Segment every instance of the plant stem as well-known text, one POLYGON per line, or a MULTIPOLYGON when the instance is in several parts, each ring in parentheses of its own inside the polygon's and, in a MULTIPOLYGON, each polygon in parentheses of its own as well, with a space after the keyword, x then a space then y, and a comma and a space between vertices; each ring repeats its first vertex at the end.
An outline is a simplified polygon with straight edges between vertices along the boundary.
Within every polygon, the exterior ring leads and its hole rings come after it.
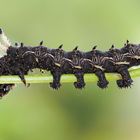
MULTIPOLYGON (((29 83, 48 83, 52 81, 53 80, 51 75, 48 74, 44 75, 38 75, 34 74, 36 75, 29 75, 25 76, 25 78, 28 84, 29 83)), ((19 77, 15 75, 16 76, 11 75, 13 76, 0 76, 0 81, 1 85, 3 83, 22 83, 19 77)), ((70 74, 66 74, 62 76, 61 81, 63 83, 70 83, 76 81, 76 79, 74 75, 70 74)), ((106 73, 106 77, 109 81, 116 80, 120 79, 122 77, 118 74, 114 73, 106 73)), ((88 82, 95 82, 99 79, 94 75, 96 74, 85 74, 85 81, 88 82)), ((140 77, 140 68, 136 68, 138 69, 133 69, 129 71, 132 78, 140 77)))

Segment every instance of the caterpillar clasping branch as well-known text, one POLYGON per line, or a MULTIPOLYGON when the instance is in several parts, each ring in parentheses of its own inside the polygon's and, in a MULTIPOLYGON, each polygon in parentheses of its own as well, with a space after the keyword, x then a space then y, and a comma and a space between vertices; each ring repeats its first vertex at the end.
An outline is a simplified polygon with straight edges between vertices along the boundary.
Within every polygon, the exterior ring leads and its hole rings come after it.
MULTIPOLYGON (((61 86, 61 77, 65 74, 69 79, 71 74, 75 76, 74 88, 81 89, 85 88, 86 84, 84 76, 87 73, 92 79, 92 75, 96 75, 97 79, 97 83, 98 87, 103 89, 108 87, 109 82, 107 76, 108 78, 110 73, 116 73, 120 75, 120 78, 114 78, 119 88, 126 88, 131 87, 133 81, 131 75, 133 71, 130 72, 127 70, 136 66, 140 65, 140 44, 132 44, 127 41, 121 49, 115 48, 113 44, 110 49, 104 52, 97 49, 97 46, 95 46, 90 50, 86 52, 78 50, 78 46, 74 47, 72 51, 65 51, 62 44, 58 48, 54 49, 49 48, 43 45, 43 41, 40 42, 38 46, 27 46, 22 43, 16 43, 13 45, 9 40, 4 33, 2 29, 0 29, 0 69, 0 74, 1 76, 5 75, 9 76, 14 75, 20 76, 19 77, 25 86, 29 86, 29 82, 26 81, 25 75, 28 75, 29 71, 33 71, 33 69, 38 69, 43 70, 50 71, 52 76, 52 80, 49 85, 54 89, 59 89, 61 86)), ((5 82, 0 84, 0 95, 1 97, 9 92, 16 82, 10 83, 5 82)))

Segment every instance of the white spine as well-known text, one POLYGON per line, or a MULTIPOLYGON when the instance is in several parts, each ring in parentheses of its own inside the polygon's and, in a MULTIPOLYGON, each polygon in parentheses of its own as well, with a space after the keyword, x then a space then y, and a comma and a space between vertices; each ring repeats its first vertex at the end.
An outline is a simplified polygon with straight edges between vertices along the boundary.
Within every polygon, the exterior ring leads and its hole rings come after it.
POLYGON ((5 54, 6 56, 7 50, 11 45, 11 43, 4 33, 2 29, 0 29, 0 58, 4 56, 5 54))
POLYGON ((0 43, 0 58, 4 56, 5 55, 6 55, 7 48, 3 45, 0 43))
POLYGON ((5 34, 1 28, 1 31, 0 38, 2 45, 3 45, 7 48, 11 46, 11 43, 5 34))

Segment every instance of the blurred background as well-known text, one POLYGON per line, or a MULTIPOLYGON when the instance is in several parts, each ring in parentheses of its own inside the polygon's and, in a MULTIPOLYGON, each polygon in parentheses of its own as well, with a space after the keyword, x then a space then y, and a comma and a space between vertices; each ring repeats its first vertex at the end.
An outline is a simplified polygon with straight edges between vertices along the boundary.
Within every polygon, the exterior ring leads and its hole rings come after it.
MULTIPOLYGON (((108 88, 104 90, 99 89, 96 85, 96 83, 87 83, 85 90, 77 90, 73 87, 73 83, 63 84, 61 89, 57 91, 52 90, 49 86, 49 84, 33 84, 28 88, 24 87, 23 84, 20 84, 0 101, 0 140, 48 140, 94 140, 139 140, 140 138, 140 86, 139 88, 140 79, 134 79, 134 85, 128 89, 119 89, 116 84, 115 81, 110 83, 108 88)), ((65 50, 71 50, 78 44, 80 49, 86 51, 91 49, 93 45, 98 45, 98 49, 107 50, 113 43, 118 48, 122 47, 124 43, 127 39, 134 43, 140 43, 140 1, 136 0, 108 0, 104 1, 98 0, 57 0, 10 0, 0 0, 0 26, 4 29, 6 33, 13 42, 18 41, 23 42, 27 45, 37 45, 42 40, 44 40, 45 45, 51 48, 55 48, 63 43, 65 50)))

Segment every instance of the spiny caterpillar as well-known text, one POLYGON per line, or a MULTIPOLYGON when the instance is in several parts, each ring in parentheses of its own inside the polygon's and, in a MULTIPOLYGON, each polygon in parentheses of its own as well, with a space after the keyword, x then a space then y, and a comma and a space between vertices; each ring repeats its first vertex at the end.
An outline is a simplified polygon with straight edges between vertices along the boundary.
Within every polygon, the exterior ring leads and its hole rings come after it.
MULTIPOLYGON (((118 73, 121 75, 122 79, 116 81, 118 87, 122 88, 126 88, 131 86, 133 81, 129 73, 128 68, 135 66, 140 65, 140 45, 132 44, 127 41, 121 49, 116 49, 113 45, 108 51, 104 52, 97 50, 96 46, 93 47, 91 51, 85 52, 79 51, 77 45, 72 51, 68 52, 64 51, 62 48, 63 45, 61 45, 56 49, 50 49, 43 45, 43 41, 40 42, 39 46, 32 47, 30 46, 25 46, 22 42, 20 45, 16 42, 13 46, 5 35, 2 29, 0 29, 0 42, 1 40, 0 47, 1 54, 0 61, 0 75, 18 75, 23 83, 27 85, 24 75, 27 75, 29 71, 31 71, 36 68, 45 70, 50 71, 53 77, 53 81, 49 85, 54 89, 58 89, 61 85, 60 81, 61 75, 66 74, 74 74, 77 80, 74 83, 75 88, 81 89, 85 87, 84 74, 87 73, 94 73, 98 78, 97 85, 103 89, 107 87, 109 83, 105 77, 105 73, 118 73)), ((0 95, 1 97, 9 92, 14 85, 14 84, 0 84, 0 95)))

